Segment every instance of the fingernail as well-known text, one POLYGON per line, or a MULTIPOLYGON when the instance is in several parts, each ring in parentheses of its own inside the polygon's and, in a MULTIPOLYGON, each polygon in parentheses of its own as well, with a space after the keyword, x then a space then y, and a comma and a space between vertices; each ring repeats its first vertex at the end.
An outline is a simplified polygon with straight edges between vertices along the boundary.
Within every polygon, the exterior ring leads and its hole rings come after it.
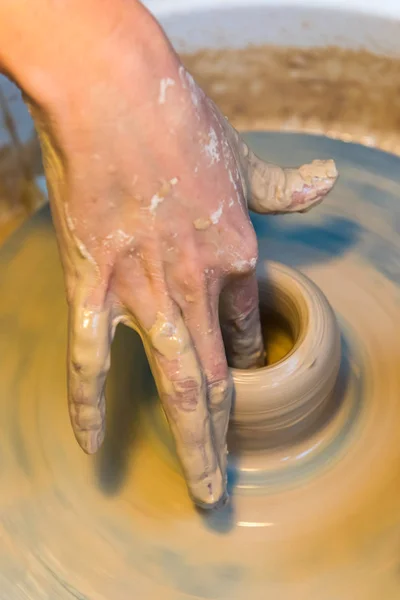
POLYGON ((207 510, 218 508, 226 503, 227 495, 225 480, 219 469, 211 475, 201 481, 191 485, 191 495, 195 504, 200 508, 207 510))

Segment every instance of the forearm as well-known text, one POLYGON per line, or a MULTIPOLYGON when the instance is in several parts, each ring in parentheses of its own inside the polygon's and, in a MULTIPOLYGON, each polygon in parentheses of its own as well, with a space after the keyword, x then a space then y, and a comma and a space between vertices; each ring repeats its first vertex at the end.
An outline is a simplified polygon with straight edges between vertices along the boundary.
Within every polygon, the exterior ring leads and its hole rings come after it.
POLYGON ((157 23, 138 0, 0 0, 0 71, 10 76, 32 100, 40 104, 53 101, 56 95, 62 93, 66 85, 85 86, 89 85, 89 71, 94 72, 97 81, 102 70, 107 77, 108 64, 115 63, 115 54, 119 53, 121 59, 126 60, 130 57, 135 62, 143 47, 143 42, 155 44, 153 40, 164 37, 152 34, 160 31, 157 23))

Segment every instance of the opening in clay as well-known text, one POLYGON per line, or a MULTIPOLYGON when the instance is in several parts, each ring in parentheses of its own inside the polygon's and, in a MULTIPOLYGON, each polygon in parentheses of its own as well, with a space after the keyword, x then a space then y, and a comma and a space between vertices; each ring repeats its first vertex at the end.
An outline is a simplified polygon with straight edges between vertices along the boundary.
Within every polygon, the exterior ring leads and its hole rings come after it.
POLYGON ((270 366, 283 360, 291 351, 295 345, 296 337, 292 325, 286 316, 273 309, 269 308, 262 308, 261 315, 261 320, 265 351, 265 365, 270 366))
POLYGON ((267 369, 274 366, 287 358, 301 341, 308 323, 307 313, 303 305, 303 301, 300 290, 295 287, 291 288, 281 282, 275 282, 260 280, 259 284, 261 325, 265 351, 265 363, 263 367, 244 369, 235 368, 239 371, 250 371, 267 369))

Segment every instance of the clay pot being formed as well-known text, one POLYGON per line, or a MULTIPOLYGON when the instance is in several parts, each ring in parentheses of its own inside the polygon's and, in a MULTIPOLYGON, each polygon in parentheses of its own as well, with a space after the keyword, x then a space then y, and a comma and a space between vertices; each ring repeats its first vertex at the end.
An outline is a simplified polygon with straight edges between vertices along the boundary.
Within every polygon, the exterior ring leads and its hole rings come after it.
POLYGON ((324 409, 333 399, 341 358, 341 349, 339 328, 332 308, 323 293, 309 278, 297 271, 284 265, 265 261, 258 270, 261 315, 267 330, 266 337, 268 338, 268 320, 273 314, 278 315, 292 341, 292 346, 283 358, 262 368, 246 370, 232 369, 235 387, 235 396, 230 425, 229 444, 232 449, 267 449, 294 442, 311 433, 317 428, 324 409))

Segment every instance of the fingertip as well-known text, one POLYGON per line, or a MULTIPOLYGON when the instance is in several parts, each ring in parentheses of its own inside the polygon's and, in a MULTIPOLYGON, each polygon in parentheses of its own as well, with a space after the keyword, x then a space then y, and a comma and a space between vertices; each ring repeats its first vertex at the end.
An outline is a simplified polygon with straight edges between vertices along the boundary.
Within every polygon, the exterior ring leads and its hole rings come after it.
POLYGON ((195 502, 196 505, 198 509, 209 512, 210 511, 215 511, 224 508, 229 502, 229 496, 227 492, 225 492, 217 502, 210 504, 205 504, 197 502, 195 502))
POLYGON ((86 454, 91 455, 96 453, 100 448, 103 442, 104 438, 104 433, 102 430, 98 431, 90 431, 78 430, 74 429, 75 436, 78 443, 81 448, 86 454))
POLYGON ((92 454, 96 453, 103 443, 105 432, 104 412, 102 409, 105 401, 103 396, 98 404, 95 405, 84 403, 71 402, 70 407, 70 416, 72 427, 76 440, 83 451, 87 454, 92 454))
POLYGON ((251 196, 249 200, 249 207, 259 213, 280 214, 294 212, 305 212, 320 203, 331 190, 337 181, 338 173, 335 162, 331 159, 327 160, 315 160, 298 168, 284 168, 264 162, 252 153, 249 162, 249 176, 251 187, 251 196))
POLYGON ((287 170, 287 187, 289 204, 288 211, 299 212, 306 212, 321 203, 326 196, 333 188, 338 178, 338 173, 335 162, 331 159, 327 160, 315 160, 308 164, 303 165, 297 170, 287 170))
POLYGON ((214 510, 220 508, 226 504, 228 497, 226 481, 226 477, 223 476, 219 467, 213 474, 205 478, 201 482, 192 483, 190 486, 190 493, 194 502, 199 509, 206 510, 214 510))

